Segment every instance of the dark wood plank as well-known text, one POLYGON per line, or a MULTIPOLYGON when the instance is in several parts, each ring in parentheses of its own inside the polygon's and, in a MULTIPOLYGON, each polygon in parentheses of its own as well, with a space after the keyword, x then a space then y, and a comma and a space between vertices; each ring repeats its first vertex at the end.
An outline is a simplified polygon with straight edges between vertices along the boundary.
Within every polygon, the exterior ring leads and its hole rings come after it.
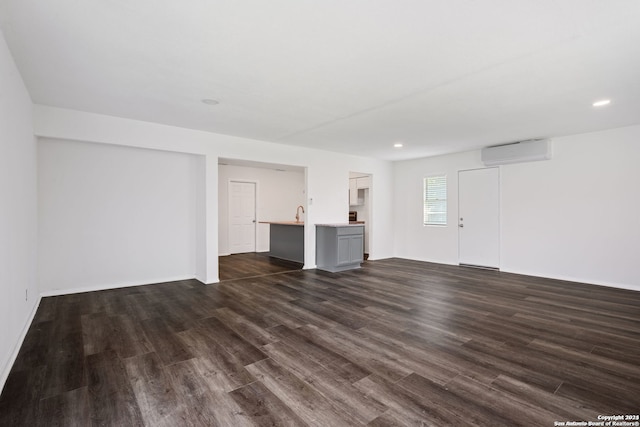
POLYGON ((511 425, 520 425, 527 426, 532 424, 532 420, 535 424, 542 425, 553 425, 558 419, 558 415, 551 412, 546 408, 528 402, 520 397, 502 391, 494 387, 483 384, 472 379, 461 376, 457 377, 447 384, 447 389, 458 396, 463 398, 487 409, 511 421, 511 425))
POLYGON ((41 366, 34 368, 20 371, 12 370, 9 375, 3 389, 0 398, 0 426, 26 426, 35 425, 37 421, 37 416, 39 409, 39 403, 44 385, 46 366, 41 366))
MULTIPOLYGON (((309 333, 299 329, 290 329, 282 325, 271 330, 282 342, 293 348, 306 359, 330 369, 337 375, 352 383, 371 374, 369 371, 363 369, 352 361, 333 351, 314 342, 309 333)), ((265 348, 265 352, 269 353, 269 349, 265 348)))
POLYGON ((227 351, 226 347, 218 343, 215 337, 208 333, 206 329, 202 328, 197 328, 179 333, 180 338, 194 355, 202 362, 200 366, 207 378, 209 382, 210 387, 220 391, 230 391, 255 381, 255 378, 246 370, 243 358, 239 357, 237 353, 227 351))
POLYGON ((247 366, 248 370, 257 378, 276 396, 291 407, 296 408, 296 414, 306 423, 312 425, 333 426, 354 425, 361 424, 351 415, 335 405, 330 399, 271 359, 266 359, 247 366))
POLYGON ((125 358, 143 354, 150 352, 153 348, 147 339, 142 328, 130 316, 122 315, 114 315, 110 316, 104 313, 82 315, 83 342, 84 344, 84 354, 88 355, 102 352, 110 349, 115 351, 121 358, 125 358))
POLYGON ((51 320, 34 323, 30 327, 15 362, 13 369, 17 371, 26 370, 41 366, 45 366, 50 359, 53 348, 51 345, 51 337, 54 336, 54 322, 51 320))
POLYGON ((43 298, 0 397, 0 425, 373 425, 551 425, 556 420, 596 421, 597 414, 635 413, 640 406, 640 292, 577 283, 399 259, 367 261, 361 269, 334 274, 316 270, 289 270, 271 266, 273 274, 255 271, 256 261, 271 263, 264 255, 249 254, 224 258, 233 272, 253 275, 206 286, 191 280, 43 298))
POLYGON ((55 333, 50 336, 50 348, 49 359, 47 365, 44 387, 42 394, 43 398, 49 397, 87 385, 85 369, 85 361, 83 351, 82 331, 74 331, 63 333, 55 333))
POLYGON ((550 410, 559 416, 559 419, 574 420, 579 420, 583 419, 592 420, 597 420, 597 416, 601 413, 601 409, 587 407, 581 401, 563 398, 557 394, 550 393, 535 386, 504 375, 501 375, 492 382, 493 387, 508 393, 514 396, 518 396, 528 402, 550 410))
POLYGON ((259 347, 276 341, 279 339, 275 336, 267 329, 262 328, 255 324, 245 317, 237 313, 227 307, 216 310, 215 317, 219 320, 226 326, 231 329, 252 345, 259 347))
POLYGON ((142 323, 142 327, 146 337, 152 345, 156 352, 166 366, 167 365, 192 358, 193 356, 185 347, 177 335, 169 325, 165 322, 163 318, 158 317, 147 320, 142 323))
POLYGON ((422 402, 422 399, 408 392, 394 383, 386 380, 374 374, 353 384, 364 393, 386 405, 389 409, 382 417, 372 420, 372 425, 414 425, 418 426, 427 425, 441 426, 448 425, 456 425, 457 419, 452 416, 449 412, 443 411, 442 407, 433 406, 429 403, 422 402))
POLYGON ((272 426, 303 426, 307 425, 296 413, 293 409, 288 406, 279 399, 268 389, 260 382, 254 382, 230 392, 230 395, 257 426, 271 427, 272 426))
POLYGON ((188 419, 188 409, 180 403, 169 378, 159 357, 154 353, 148 353, 143 355, 129 358, 123 361, 133 391, 145 425, 150 426, 163 426, 170 427, 184 424, 184 420, 188 419))
POLYGON ((88 387, 82 387, 74 390, 56 395, 52 397, 41 400, 38 413, 38 425, 56 427, 83 427, 91 425, 90 415, 88 387))
POLYGON ((348 310, 332 302, 311 302, 304 300, 296 300, 291 303, 309 311, 341 324, 352 329, 359 329, 369 324, 371 318, 359 314, 359 311, 352 310, 348 310))
POLYGON ((638 394, 634 392, 608 387, 602 391, 587 380, 565 380, 555 393, 559 396, 565 397, 575 401, 582 402, 591 407, 598 406, 599 412, 604 411, 612 413, 619 413, 634 414, 638 412, 638 394))
POLYGON ((109 350, 105 352, 87 356, 88 386, 89 403, 91 423, 95 425, 112 425, 143 426, 144 422, 134 393, 131 387, 125 368, 115 351, 109 350))
POLYGON ((453 368, 421 356, 422 352, 397 347, 395 344, 378 339, 372 335, 368 335, 362 331, 352 331, 347 328, 336 327, 330 330, 324 330, 316 329, 312 331, 313 336, 318 336, 325 340, 333 341, 358 347, 358 352, 352 351, 352 356, 357 355, 366 361, 362 362, 367 364, 377 359, 382 360, 394 371, 399 375, 403 372, 410 373, 415 372, 423 374, 444 385, 459 373, 453 368))
POLYGON ((365 424, 371 421, 383 413, 388 408, 376 400, 370 398, 353 386, 351 382, 340 375, 330 368, 324 366, 305 356, 305 353, 281 342, 265 346, 265 350, 272 360, 305 382, 312 385, 319 393, 330 399, 332 406, 352 415, 359 422, 365 424))
POLYGON ((230 328, 223 324, 219 319, 213 317, 211 318, 202 320, 200 323, 201 327, 215 340, 217 344, 226 349, 225 350, 234 355, 241 361, 244 366, 268 357, 260 350, 242 337, 230 328))
POLYGON ((188 409, 187 418, 183 423, 187 425, 204 426, 249 426, 253 425, 248 415, 243 411, 229 394, 212 386, 207 379, 206 374, 207 368, 203 366, 200 359, 192 359, 176 363, 165 368, 169 375, 174 389, 178 397, 176 402, 188 409))
MULTIPOLYGON (((414 396, 414 398, 438 412, 441 417, 449 420, 449 424, 458 425, 478 425, 495 426, 502 425, 504 426, 513 425, 514 421, 504 417, 501 412, 497 412, 478 402, 485 397, 477 395, 476 399, 471 400, 457 393, 446 386, 442 386, 419 375, 414 373, 398 382, 397 385, 414 396)), ((466 380, 461 376, 462 381, 466 380)))

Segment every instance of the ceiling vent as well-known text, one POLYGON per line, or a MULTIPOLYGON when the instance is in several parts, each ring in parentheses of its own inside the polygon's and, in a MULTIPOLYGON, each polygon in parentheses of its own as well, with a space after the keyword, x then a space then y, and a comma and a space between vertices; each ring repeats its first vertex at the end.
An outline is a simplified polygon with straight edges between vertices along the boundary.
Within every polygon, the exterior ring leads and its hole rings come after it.
POLYGON ((538 161, 551 159, 552 155, 550 139, 542 139, 540 140, 530 140, 496 146, 486 147, 481 150, 481 160, 487 166, 494 166, 514 163, 538 161))

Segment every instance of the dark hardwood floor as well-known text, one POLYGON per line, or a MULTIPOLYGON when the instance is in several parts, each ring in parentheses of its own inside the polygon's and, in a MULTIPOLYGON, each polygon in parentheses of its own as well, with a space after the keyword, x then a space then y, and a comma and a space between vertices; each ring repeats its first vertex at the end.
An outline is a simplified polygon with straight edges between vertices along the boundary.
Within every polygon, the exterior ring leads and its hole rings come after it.
POLYGON ((259 276, 267 274, 273 274, 302 269, 303 264, 271 257, 264 253, 244 253, 219 257, 219 274, 220 280, 229 280, 259 276))
POLYGON ((121 426, 364 425, 379 426, 470 425, 493 426, 553 426, 555 421, 597 421, 598 415, 639 414, 640 403, 640 293, 602 287, 458 267, 395 259, 365 262, 363 269, 334 274, 310 269, 222 282, 208 287, 193 280, 47 298, 43 299, 0 398, 0 426, 121 426))

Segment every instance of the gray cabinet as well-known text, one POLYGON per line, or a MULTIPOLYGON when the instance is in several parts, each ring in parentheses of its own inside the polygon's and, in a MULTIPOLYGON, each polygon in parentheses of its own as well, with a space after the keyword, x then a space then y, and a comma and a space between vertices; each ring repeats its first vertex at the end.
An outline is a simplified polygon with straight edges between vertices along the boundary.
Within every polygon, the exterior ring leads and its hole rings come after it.
POLYGON ((337 272, 360 267, 360 265, 363 261, 364 237, 364 225, 359 225, 337 224, 335 225, 316 225, 316 260, 317 268, 323 270, 333 272, 337 272))
POLYGON ((302 223, 289 224, 283 223, 270 223, 270 256, 300 263, 304 263, 304 227, 302 223))

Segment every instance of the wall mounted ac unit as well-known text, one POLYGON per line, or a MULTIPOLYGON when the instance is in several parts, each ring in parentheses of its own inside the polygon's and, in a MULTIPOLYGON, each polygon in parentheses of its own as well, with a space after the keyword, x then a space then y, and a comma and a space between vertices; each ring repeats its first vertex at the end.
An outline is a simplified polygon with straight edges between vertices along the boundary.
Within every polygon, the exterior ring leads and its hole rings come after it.
POLYGON ((486 147, 481 150, 481 160, 487 166, 492 166, 515 163, 548 160, 552 158, 551 139, 542 139, 540 140, 530 140, 496 146, 486 147))

